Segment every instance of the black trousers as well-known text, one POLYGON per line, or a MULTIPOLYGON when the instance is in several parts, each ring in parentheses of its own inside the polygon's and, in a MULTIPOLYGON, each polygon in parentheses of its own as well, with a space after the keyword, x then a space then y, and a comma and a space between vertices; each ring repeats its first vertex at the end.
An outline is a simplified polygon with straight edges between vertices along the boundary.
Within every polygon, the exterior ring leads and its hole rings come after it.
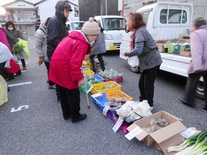
POLYGON ((26 67, 25 59, 21 59, 22 65, 24 67, 26 67))
POLYGON ((207 71, 204 71, 204 72, 189 74, 187 81, 186 88, 185 86, 184 100, 190 105, 194 106, 195 98, 196 88, 200 78, 202 75, 204 82, 204 91, 205 105, 207 108, 207 71))
MULTIPOLYGON (((47 71, 47 76, 49 73, 49 67, 50 63, 49 62, 45 62, 44 60, 44 63, 46 67, 47 71)), ((54 85, 54 83, 48 79, 48 84, 51 85, 49 86, 54 85)))
MULTIPOLYGON (((97 54, 97 57, 99 61, 102 71, 106 70, 105 69, 104 60, 103 62, 102 54, 97 54)), ((95 72, 96 72, 96 68, 94 59, 96 55, 90 55, 89 58, 92 66, 92 70, 95 72)))
POLYGON ((149 105, 152 106, 153 106, 154 89, 154 84, 156 76, 160 66, 156 66, 156 67, 149 69, 143 70, 143 72, 141 72, 140 79, 139 78, 139 82, 140 98, 139 96, 140 101, 147 100, 148 100, 149 105))
POLYGON ((60 98, 61 106, 63 114, 64 119, 65 117, 71 117, 73 119, 75 119, 79 117, 80 115, 79 110, 80 112, 80 92, 78 88, 76 89, 70 89, 62 87, 63 86, 56 85, 58 89, 60 98))

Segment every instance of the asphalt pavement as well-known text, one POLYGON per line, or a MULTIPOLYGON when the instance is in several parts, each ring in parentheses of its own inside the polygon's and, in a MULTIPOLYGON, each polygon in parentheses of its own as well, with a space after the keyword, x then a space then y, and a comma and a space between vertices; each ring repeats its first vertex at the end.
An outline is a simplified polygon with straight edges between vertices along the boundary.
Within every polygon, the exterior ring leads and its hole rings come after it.
MULTIPOLYGON (((34 41, 34 37, 29 37, 29 45, 31 56, 26 62, 27 64, 27 70, 13 80, 8 82, 11 91, 8 94, 9 101, 0 107, 0 155, 147 155, 161 155, 163 153, 157 149, 154 145, 148 146, 143 142, 138 141, 137 139, 127 140, 123 131, 119 130, 115 133, 112 129, 114 125, 111 120, 104 116, 97 106, 92 101, 90 97, 90 109, 88 109, 85 94, 81 92, 81 113, 86 113, 88 117, 86 120, 76 123, 72 123, 71 120, 66 121, 63 119, 60 104, 56 98, 55 90, 48 89, 46 81, 47 81, 47 76, 46 69, 44 65, 39 66, 37 63, 37 58, 35 50, 34 41)), ((186 80, 187 79, 163 72, 159 72, 155 85, 154 109, 153 113, 163 110, 183 119, 183 124, 187 127, 195 127, 200 130, 206 130, 207 126, 206 121, 207 112, 200 107, 205 101, 196 98, 196 108, 191 108, 181 104, 179 98, 183 93, 186 80)), ((106 62, 107 62, 106 69, 113 68, 123 73, 124 80, 121 84, 124 92, 131 96, 134 100, 138 99, 139 92, 137 82, 139 75, 131 72, 128 69, 125 61, 119 58, 118 53, 106 53, 103 57, 106 62)))

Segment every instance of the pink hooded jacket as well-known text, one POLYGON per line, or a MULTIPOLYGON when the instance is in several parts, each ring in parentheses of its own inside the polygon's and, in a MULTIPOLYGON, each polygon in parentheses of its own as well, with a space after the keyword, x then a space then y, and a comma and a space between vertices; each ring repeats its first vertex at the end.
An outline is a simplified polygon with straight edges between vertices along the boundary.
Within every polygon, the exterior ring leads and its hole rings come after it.
POLYGON ((188 69, 188 74, 197 73, 204 71, 207 71, 207 26, 201 26, 200 28, 195 31, 191 34, 190 42, 191 50, 192 60, 188 69))
POLYGON ((78 88, 78 83, 81 79, 85 78, 84 77, 81 71, 82 62, 84 58, 87 53, 91 48, 91 47, 87 39, 83 33, 78 31, 73 31, 59 43, 52 56, 50 63, 49 76, 49 80, 50 80, 56 84, 69 89, 74 89, 78 88))

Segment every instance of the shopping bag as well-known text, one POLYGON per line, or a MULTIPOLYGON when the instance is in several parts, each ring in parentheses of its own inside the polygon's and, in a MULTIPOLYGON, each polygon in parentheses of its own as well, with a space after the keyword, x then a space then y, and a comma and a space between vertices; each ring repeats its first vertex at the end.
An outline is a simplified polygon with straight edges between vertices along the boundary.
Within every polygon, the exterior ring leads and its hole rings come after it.
POLYGON ((139 65, 139 61, 138 56, 131 56, 133 57, 128 57, 128 64, 133 67, 138 67, 139 65))
POLYGON ((28 42, 25 40, 18 38, 20 40, 16 43, 19 44, 23 44, 24 48, 24 49, 26 53, 25 59, 29 59, 30 55, 29 47, 28 46, 28 42))
POLYGON ((2 76, 0 74, 0 106, 4 104, 4 103, 8 101, 8 92, 7 94, 8 90, 7 83, 6 82, 2 76))

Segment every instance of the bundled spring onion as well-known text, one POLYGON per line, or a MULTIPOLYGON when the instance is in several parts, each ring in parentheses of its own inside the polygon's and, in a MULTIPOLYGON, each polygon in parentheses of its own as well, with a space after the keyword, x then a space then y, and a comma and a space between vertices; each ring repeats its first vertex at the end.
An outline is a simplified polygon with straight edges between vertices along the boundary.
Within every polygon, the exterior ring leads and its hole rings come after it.
POLYGON ((168 147, 168 152, 173 152, 174 151, 178 152, 188 147, 193 145, 193 143, 194 145, 196 141, 198 136, 200 135, 198 134, 193 136, 192 136, 184 140, 184 142, 177 146, 172 146, 168 147))
POLYGON ((201 155, 205 154, 206 151, 207 153, 207 131, 202 131, 204 132, 199 133, 196 140, 194 144, 177 153, 174 155, 201 155))

